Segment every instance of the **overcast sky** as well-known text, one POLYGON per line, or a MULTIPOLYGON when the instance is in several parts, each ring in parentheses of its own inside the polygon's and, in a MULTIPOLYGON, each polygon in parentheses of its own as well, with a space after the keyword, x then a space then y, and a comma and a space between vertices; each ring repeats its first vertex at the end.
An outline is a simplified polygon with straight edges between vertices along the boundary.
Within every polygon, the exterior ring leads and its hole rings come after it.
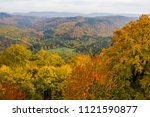
POLYGON ((140 13, 150 13, 150 0, 0 0, 0 12, 21 12, 40 11, 48 11, 65 12, 69 12, 86 13, 93 13, 97 12, 102 13, 140 13))

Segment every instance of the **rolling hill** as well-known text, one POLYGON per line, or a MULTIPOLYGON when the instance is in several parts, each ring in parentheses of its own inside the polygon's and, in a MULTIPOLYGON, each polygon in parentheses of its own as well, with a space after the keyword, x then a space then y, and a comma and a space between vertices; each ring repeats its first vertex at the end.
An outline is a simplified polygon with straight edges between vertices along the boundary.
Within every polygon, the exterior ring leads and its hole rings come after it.
POLYGON ((113 35, 113 31, 121 27, 130 21, 137 19, 135 18, 137 17, 133 17, 117 16, 108 14, 105 15, 109 15, 111 16, 106 16, 102 13, 100 17, 99 14, 92 14, 88 17, 78 16, 76 16, 81 14, 61 13, 54 13, 56 12, 51 13, 47 12, 48 13, 44 12, 42 17, 37 17, 36 13, 33 12, 29 15, 17 14, 13 15, 15 14, 0 13, 0 40, 1 48, 3 49, 11 44, 16 43, 21 43, 23 42, 27 44, 31 50, 36 51, 41 48, 43 48, 47 50, 51 49, 62 48, 74 49, 75 51, 80 52, 89 53, 89 51, 91 51, 95 53, 93 54, 99 53, 102 49, 102 48, 106 47, 111 44, 110 43, 111 37, 113 35), (49 14, 54 14, 50 16, 49 15, 49 14), (99 17, 92 17, 94 16, 98 16, 99 17), (61 17, 56 17, 56 16, 60 16, 61 17), (53 18, 48 18, 48 17, 52 17, 53 18), (47 15, 47 17, 44 16, 47 15))

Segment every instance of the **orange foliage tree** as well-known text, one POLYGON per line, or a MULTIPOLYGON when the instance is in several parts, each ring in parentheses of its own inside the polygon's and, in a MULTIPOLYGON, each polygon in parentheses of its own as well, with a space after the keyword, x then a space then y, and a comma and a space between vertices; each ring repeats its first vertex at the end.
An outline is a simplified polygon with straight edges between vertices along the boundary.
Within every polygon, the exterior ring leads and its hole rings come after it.
POLYGON ((114 84, 112 80, 113 79, 107 79, 105 73, 101 71, 101 68, 100 63, 98 63, 99 56, 95 57, 97 58, 93 58, 90 62, 89 60, 88 63, 83 65, 82 62, 81 58, 80 57, 81 63, 81 64, 78 63, 73 70, 71 75, 69 79, 68 77, 66 84, 67 84, 65 90, 65 99, 111 99, 112 95, 112 90, 115 85, 114 84))

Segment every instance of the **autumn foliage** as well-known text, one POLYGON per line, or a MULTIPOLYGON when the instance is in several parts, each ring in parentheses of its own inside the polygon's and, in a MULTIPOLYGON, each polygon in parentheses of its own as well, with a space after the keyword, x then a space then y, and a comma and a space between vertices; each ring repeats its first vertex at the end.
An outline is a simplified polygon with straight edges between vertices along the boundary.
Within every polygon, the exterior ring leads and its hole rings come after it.
MULTIPOLYGON (((36 53, 32 53, 27 47, 17 44, 13 44, 7 48, 3 50, 0 54, 0 99, 47 99, 51 100, 64 99, 76 99, 80 100, 103 99, 150 99, 150 17, 147 15, 142 15, 138 20, 132 21, 124 26, 124 27, 115 31, 112 38, 112 42, 110 47, 103 49, 101 53, 97 55, 93 56, 88 55, 78 54, 74 56, 69 60, 63 59, 60 55, 41 49, 36 53)), ((83 35, 81 31, 83 29, 79 26, 82 24, 78 24, 72 33, 72 37, 79 39, 83 35)), ((65 29, 64 31, 68 30, 62 24, 61 27, 65 29)), ((67 24, 71 26, 75 24, 67 24)), ((58 34, 63 32, 58 32, 58 34)))
POLYGON ((137 21, 133 21, 126 25, 121 29, 115 31, 112 41, 112 46, 106 49, 103 49, 102 53, 93 59, 90 63, 85 66, 77 66, 73 71, 71 77, 68 81, 71 87, 66 88, 66 93, 68 90, 67 97, 69 99, 150 99, 150 91, 149 93, 150 79, 150 52, 150 18, 146 15, 142 15, 137 21))

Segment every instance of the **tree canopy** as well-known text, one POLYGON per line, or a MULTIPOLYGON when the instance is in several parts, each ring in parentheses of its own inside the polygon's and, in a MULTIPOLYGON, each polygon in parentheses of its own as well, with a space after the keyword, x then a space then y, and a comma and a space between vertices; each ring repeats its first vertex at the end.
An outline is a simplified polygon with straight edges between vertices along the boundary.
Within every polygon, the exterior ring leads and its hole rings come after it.
POLYGON ((17 44, 13 44, 7 48, 0 52, 0 99, 150 99, 150 15, 142 15, 138 20, 132 21, 120 29, 116 30, 113 35, 112 39, 111 46, 102 50, 100 54, 93 56, 88 55, 78 54, 71 58, 67 57, 71 60, 64 60, 59 54, 55 53, 42 49, 37 52, 38 53, 33 53, 24 46, 17 44))

